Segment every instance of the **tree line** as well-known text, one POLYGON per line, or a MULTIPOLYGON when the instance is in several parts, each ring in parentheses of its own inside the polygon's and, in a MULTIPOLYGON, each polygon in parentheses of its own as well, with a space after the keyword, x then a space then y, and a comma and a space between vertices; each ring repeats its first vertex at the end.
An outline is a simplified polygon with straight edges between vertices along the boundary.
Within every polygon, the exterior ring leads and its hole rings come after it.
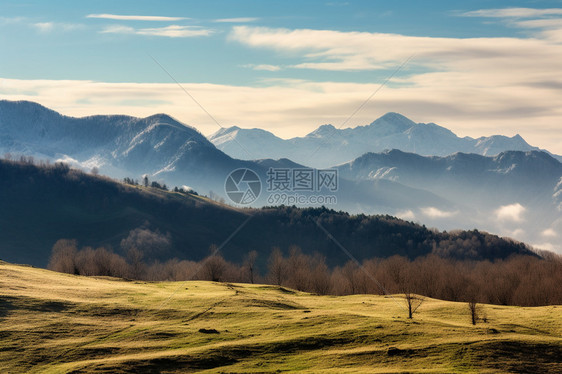
MULTIPOLYGON (((235 263, 225 260, 216 246, 211 246, 208 256, 200 261, 193 261, 173 259, 165 262, 143 260, 145 253, 135 245, 146 232, 137 232, 137 237, 124 239, 121 244, 124 254, 120 255, 105 247, 94 248, 88 247, 79 248, 75 240, 61 239, 54 244, 48 268, 52 270, 79 275, 94 276, 108 276, 151 281, 172 281, 205 280, 220 282, 261 283, 281 286, 322 295, 382 294, 403 294, 411 298, 412 308, 416 306, 416 295, 452 301, 468 302, 476 314, 477 303, 506 305, 533 306, 562 304, 562 257, 552 253, 543 253, 539 256, 517 255, 505 259, 476 261, 445 258, 432 254, 412 259, 401 256, 368 259, 359 263, 351 260, 341 266, 329 268, 324 257, 320 254, 306 255, 298 246, 292 246, 286 254, 279 248, 273 248, 267 259, 267 272, 259 272, 257 266, 258 252, 249 250, 242 263, 235 263)), ((151 238, 153 245, 166 245, 165 236, 151 238)))

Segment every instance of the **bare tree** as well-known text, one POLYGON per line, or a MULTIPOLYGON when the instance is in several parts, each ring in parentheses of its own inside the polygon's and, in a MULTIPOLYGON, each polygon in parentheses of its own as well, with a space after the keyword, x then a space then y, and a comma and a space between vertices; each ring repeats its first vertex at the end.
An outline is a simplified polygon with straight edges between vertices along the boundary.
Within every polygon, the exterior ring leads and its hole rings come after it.
POLYGON ((479 319, 480 306, 477 302, 479 298, 479 290, 474 284, 470 284, 467 288, 465 292, 465 299, 467 300, 467 304, 471 317, 471 321, 474 326, 479 319))
POLYGON ((325 295, 329 293, 332 287, 331 282, 330 272, 325 262, 325 257, 319 254, 315 254, 315 255, 310 262, 310 274, 309 272, 310 283, 309 281, 311 287, 314 292, 320 295, 325 295))
POLYGON ((144 273, 145 265, 142 260, 143 260, 144 255, 142 251, 135 247, 130 247, 127 251, 127 259, 130 266, 130 277, 134 279, 141 279, 144 273))
POLYGON ((144 254, 148 256, 156 254, 160 255, 168 250, 171 246, 171 236, 169 233, 163 234, 157 230, 153 231, 148 228, 142 226, 130 231, 128 236, 120 242, 121 247, 125 253, 131 248, 136 248, 144 254))
POLYGON ((409 262, 405 262, 399 272, 399 283, 405 299, 408 310, 408 318, 411 319, 413 318, 413 314, 417 311, 424 301, 424 297, 416 294, 413 291, 416 286, 420 274, 420 270, 413 264, 409 262))
POLYGON ((309 257, 303 254, 299 246, 291 246, 289 258, 287 259, 288 275, 288 285, 292 288, 302 291, 309 289, 311 277, 311 269, 309 257))
POLYGON ((403 295, 405 295, 406 304, 408 308, 408 318, 412 320, 414 314, 422 304, 425 298, 410 292, 407 292, 403 295))
POLYGON ((479 306, 476 301, 473 300, 468 302, 468 306, 471 316, 471 321, 473 325, 476 325, 477 321, 479 318, 479 306))
POLYGON ((246 256, 244 263, 244 267, 247 273, 249 282, 253 284, 254 283, 255 273, 255 263, 258 255, 257 251, 253 250, 252 249, 246 256))
POLYGON ((208 280, 215 282, 221 281, 224 273, 227 267, 227 264, 223 257, 219 254, 216 245, 211 245, 209 249, 210 253, 210 256, 203 260, 205 272, 208 280))
POLYGON ((274 247, 272 251, 269 258, 268 262, 268 266, 270 281, 275 284, 280 285, 286 280, 287 274, 287 265, 285 260, 281 251, 278 247, 274 247))
POLYGON ((54 245, 52 249, 52 253, 48 265, 48 269, 60 272, 72 274, 78 274, 78 270, 76 264, 77 244, 76 240, 60 239, 54 245))
POLYGON ((349 293, 353 295, 357 293, 358 289, 358 266, 355 262, 350 260, 345 265, 341 270, 342 275, 345 277, 349 286, 349 293))

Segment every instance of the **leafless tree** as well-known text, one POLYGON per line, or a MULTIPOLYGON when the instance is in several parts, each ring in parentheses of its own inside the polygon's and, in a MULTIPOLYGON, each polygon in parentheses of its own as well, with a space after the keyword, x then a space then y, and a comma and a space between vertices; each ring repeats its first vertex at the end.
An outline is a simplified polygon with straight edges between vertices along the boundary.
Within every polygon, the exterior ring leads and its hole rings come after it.
POLYGON ((246 270, 249 282, 253 284, 254 283, 255 273, 255 265, 258 254, 257 251, 253 250, 246 255, 244 263, 244 269, 246 270))
POLYGON ((268 266, 270 281, 275 284, 280 285, 286 280, 287 274, 287 266, 286 261, 281 251, 278 247, 274 247, 272 251, 269 258, 268 262, 268 266))
POLYGON ((128 236, 120 242, 121 247, 125 253, 131 248, 135 248, 148 256, 150 254, 160 254, 165 252, 171 247, 171 236, 169 233, 163 234, 157 230, 153 231, 146 227, 147 224, 130 231, 128 236))
POLYGON ((479 306, 475 300, 472 300, 468 302, 468 306, 471 316, 471 321, 473 325, 477 325, 476 324, 479 318, 479 306))
POLYGON ((211 245, 209 249, 211 254, 207 258, 203 260, 204 265, 204 269, 208 280, 215 282, 221 281, 224 273, 227 267, 226 261, 224 259, 218 252, 216 245, 211 245))
POLYGON ((134 279, 142 279, 145 271, 145 265, 142 260, 143 260, 144 255, 142 251, 135 247, 130 247, 127 251, 127 260, 130 266, 130 277, 134 279))
POLYGON ((341 270, 342 274, 346 279, 349 287, 349 294, 356 294, 358 290, 358 266, 355 262, 350 260, 344 266, 341 270))
POLYGON ((424 300, 424 297, 414 294, 410 292, 406 292, 404 295, 407 307, 408 307, 408 318, 412 320, 414 314, 422 304, 424 300))
POLYGON ((331 278, 330 276, 330 272, 325 262, 325 257, 318 254, 315 254, 309 262, 310 268, 309 274, 310 282, 310 286, 312 291, 320 295, 325 295, 329 293, 332 287, 330 282, 331 278))
POLYGON ((76 240, 60 239, 54 245, 52 249, 52 253, 48 264, 48 268, 55 271, 72 274, 78 274, 78 270, 76 264, 77 243, 76 240))
POLYGON ((310 263, 308 256, 304 255, 301 251, 300 247, 296 246, 291 246, 289 258, 287 260, 288 274, 288 283, 290 287, 301 291, 305 291, 309 288, 310 274, 310 263))
POLYGON ((399 272, 399 284, 404 296, 408 310, 408 318, 412 319, 414 314, 424 302, 424 297, 419 295, 415 294, 413 290, 415 289, 419 277, 422 273, 418 267, 413 264, 409 262, 404 262, 399 272))

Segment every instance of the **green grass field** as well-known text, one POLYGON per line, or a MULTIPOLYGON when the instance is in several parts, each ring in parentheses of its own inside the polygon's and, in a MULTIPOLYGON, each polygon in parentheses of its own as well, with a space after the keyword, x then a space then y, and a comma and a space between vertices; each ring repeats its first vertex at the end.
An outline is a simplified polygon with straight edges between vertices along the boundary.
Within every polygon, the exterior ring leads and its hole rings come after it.
POLYGON ((562 372, 562 306, 527 308, 483 305, 488 322, 471 325, 467 304, 427 299, 412 320, 408 320, 403 300, 398 295, 391 297, 364 295, 341 297, 311 295, 273 286, 217 283, 197 281, 185 282, 154 283, 74 276, 35 268, 0 263, 0 372, 5 373, 159 372, 258 373, 303 371, 339 373, 356 372, 382 372, 449 373, 562 372))

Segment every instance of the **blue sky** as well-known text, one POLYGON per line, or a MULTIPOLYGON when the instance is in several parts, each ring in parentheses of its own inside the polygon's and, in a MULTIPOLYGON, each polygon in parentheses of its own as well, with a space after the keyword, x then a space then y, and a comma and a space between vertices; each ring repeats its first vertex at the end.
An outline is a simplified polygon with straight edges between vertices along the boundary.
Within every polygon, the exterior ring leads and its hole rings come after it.
POLYGON ((261 127, 284 137, 304 135, 324 123, 340 124, 406 60, 411 59, 348 125, 364 125, 390 110, 400 112, 419 122, 436 122, 463 136, 502 134, 512 136, 518 133, 533 144, 562 154, 562 1, 326 1, 94 1, 0 1, 0 98, 33 100, 69 115, 121 113, 142 116, 158 112, 166 112, 208 134, 219 129, 150 57, 155 59, 225 126, 261 127))

